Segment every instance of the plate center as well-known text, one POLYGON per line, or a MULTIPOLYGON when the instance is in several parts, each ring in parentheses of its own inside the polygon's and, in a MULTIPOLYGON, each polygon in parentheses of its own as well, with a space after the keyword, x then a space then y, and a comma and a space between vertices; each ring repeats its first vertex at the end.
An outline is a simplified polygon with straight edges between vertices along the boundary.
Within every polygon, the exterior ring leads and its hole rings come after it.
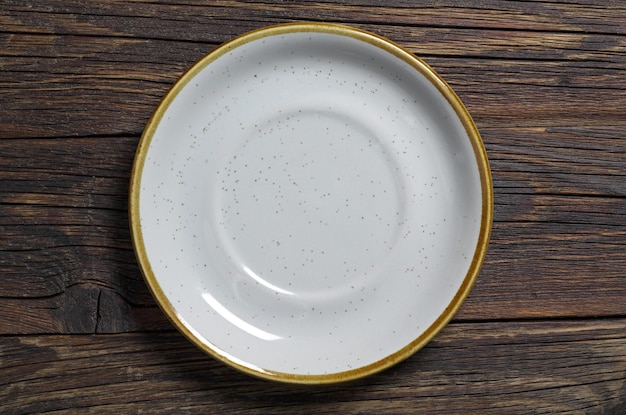
POLYGON ((216 226, 231 259, 258 288, 285 294, 329 298, 356 287, 363 287, 389 255, 399 234, 403 219, 403 195, 398 167, 391 155, 387 152, 379 128, 368 124, 374 117, 366 113, 357 116, 318 108, 302 108, 278 113, 250 125, 237 139, 241 144, 222 166, 217 194, 218 208, 216 226))

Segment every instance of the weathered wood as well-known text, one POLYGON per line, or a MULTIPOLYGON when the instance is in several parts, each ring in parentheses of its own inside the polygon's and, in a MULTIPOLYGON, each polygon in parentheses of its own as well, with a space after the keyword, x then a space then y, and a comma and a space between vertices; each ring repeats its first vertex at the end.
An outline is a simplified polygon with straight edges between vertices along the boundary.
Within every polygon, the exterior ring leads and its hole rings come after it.
POLYGON ((541 224, 537 223, 515 224, 496 223, 489 253, 476 285, 457 317, 461 319, 515 318, 558 317, 570 316, 589 317, 626 314, 626 299, 625 279, 626 259, 625 250, 626 232, 622 230, 601 229, 573 224, 541 224))
MULTIPOLYGON (((170 328, 169 324, 156 307, 139 273, 132 250, 126 210, 129 178, 137 137, 77 138, 0 140, 0 179, 0 271, 3 287, 0 297, 0 314, 13 317, 0 320, 0 333, 59 333, 112 332, 170 328)), ((608 128, 602 129, 487 129, 483 132, 491 159, 495 186, 495 221, 492 239, 485 266, 473 291, 457 318, 466 320, 626 315, 626 219, 626 179, 626 144, 620 139, 621 129, 608 128)))
POLYGON ((202 1, 169 1, 165 4, 142 0, 134 1, 105 1, 91 2, 87 12, 85 4, 78 1, 67 1, 57 0, 35 5, 23 0, 6 0, 4 10, 5 17, 2 22, 9 28, 27 26, 37 33, 58 32, 72 34, 84 33, 99 34, 113 33, 118 36, 165 37, 170 40, 184 37, 195 40, 205 40, 219 31, 196 30, 208 19, 215 24, 233 29, 228 35, 240 34, 241 26, 255 22, 268 22, 295 19, 299 20, 346 21, 385 25, 401 25, 422 26, 506 29, 516 28, 530 31, 622 34, 626 32, 622 20, 626 10, 619 0, 600 2, 594 0, 563 4, 541 1, 532 2, 489 0, 474 4, 452 0, 429 0, 418 4, 409 0, 396 0, 383 3, 376 1, 318 1, 313 8, 308 1, 292 1, 287 4, 256 1, 214 1, 209 4, 202 1))
POLYGON ((144 333, 121 335, 51 336, 0 337, 0 403, 5 414, 52 413, 152 413, 156 414, 217 413, 267 414, 272 413, 332 414, 361 413, 392 414, 495 414, 562 413, 617 414, 626 411, 626 320, 605 320, 514 323, 453 324, 448 326, 425 348, 398 366, 370 378, 352 383, 321 387, 290 386, 252 379, 229 368, 205 355, 176 333, 144 333))
MULTIPOLYGON (((0 138, 140 134, 151 113, 172 83, 193 62, 212 49, 213 45, 196 45, 192 49, 185 43, 179 48, 170 47, 164 57, 163 41, 123 41, 120 45, 106 38, 82 38, 71 42, 67 47, 80 50, 95 42, 102 44, 101 48, 81 57, 43 57, 38 59, 9 57, 4 59, 4 74, 12 79, 0 97, 0 138), (137 56, 144 57, 143 61, 137 63, 137 56), (115 45, 116 52, 108 52, 115 45)), ((487 69, 485 59, 424 57, 450 83, 469 109, 481 129, 499 127, 552 128, 584 125, 597 128, 620 125, 626 103, 626 90, 621 80, 626 69, 626 58, 618 64, 557 62, 490 60, 487 69)), ((26 52, 30 47, 28 42, 18 46, 26 52)), ((412 48, 419 56, 422 51, 412 48)))
MULTIPOLYGON (((482 132, 494 174, 494 186, 497 190, 496 199, 502 193, 504 198, 513 193, 523 193, 540 195, 593 196, 598 198, 588 199, 587 213, 597 203, 603 204, 601 197, 613 198, 626 196, 626 142, 624 138, 623 127, 612 127, 566 126, 568 127, 532 128, 483 128, 482 132)), ((615 209, 608 210, 606 215, 624 214, 623 204, 617 199, 613 201, 615 209)), ((615 118, 613 122, 619 123, 622 118, 615 118)))
POLYGON ((208 3, 200 0, 99 0, 86 3, 76 0, 4 0, 0 8, 0 408, 2 413, 347 413, 553 413, 626 414, 626 85, 626 7, 620 0, 534 1, 363 0, 274 2, 221 0, 208 3), (177 334, 153 301, 136 265, 128 228, 127 194, 134 151, 145 123, 167 89, 187 67, 222 42, 247 31, 271 24, 309 20, 350 24, 390 38, 426 60, 448 81, 469 109, 481 132, 491 161, 495 193, 494 229, 485 265, 469 297, 453 321, 426 348, 401 365, 373 377, 345 385, 312 388, 272 384, 247 377, 208 358, 177 334))
POLYGON ((356 5, 318 4, 314 9, 307 4, 272 5, 261 3, 224 2, 211 5, 104 2, 90 4, 89 9, 80 2, 50 2, 39 6, 12 0, 0 12, 0 23, 5 31, 15 33, 2 35, 2 70, 11 80, 0 99, 0 137, 56 137, 72 135, 139 134, 160 98, 175 79, 190 65, 218 44, 243 32, 269 24, 297 20, 327 20, 352 24, 389 37, 433 64, 456 89, 482 127, 511 126, 511 113, 517 126, 569 126, 584 122, 590 126, 614 125, 626 104, 626 91, 621 80, 626 68, 624 26, 626 11, 620 4, 600 9, 587 5, 564 6, 547 3, 494 2, 465 10, 457 4, 399 8, 356 5))

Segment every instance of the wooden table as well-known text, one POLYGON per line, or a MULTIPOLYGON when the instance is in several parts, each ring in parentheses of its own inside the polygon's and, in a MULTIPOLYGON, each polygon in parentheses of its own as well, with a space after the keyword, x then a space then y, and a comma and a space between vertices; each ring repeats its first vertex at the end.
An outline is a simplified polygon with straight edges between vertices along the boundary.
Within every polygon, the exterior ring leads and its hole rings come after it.
POLYGON ((145 413, 454 414, 553 413, 626 414, 626 3, 619 1, 579 0, 570 4, 548 1, 355 1, 286 2, 101 0, 88 2, 61 0, 3 0, 0 11, 0 413, 145 413), (495 213, 492 238, 486 261, 474 289, 456 317, 429 345, 401 364, 379 374, 350 383, 320 387, 286 385, 255 379, 226 367, 199 351, 178 333, 155 304, 136 264, 128 227, 127 192, 134 151, 149 116, 171 84, 192 63, 230 37, 270 24, 306 20, 346 23, 388 37, 420 56, 445 78, 463 100, 479 127, 490 159, 494 179, 495 213))

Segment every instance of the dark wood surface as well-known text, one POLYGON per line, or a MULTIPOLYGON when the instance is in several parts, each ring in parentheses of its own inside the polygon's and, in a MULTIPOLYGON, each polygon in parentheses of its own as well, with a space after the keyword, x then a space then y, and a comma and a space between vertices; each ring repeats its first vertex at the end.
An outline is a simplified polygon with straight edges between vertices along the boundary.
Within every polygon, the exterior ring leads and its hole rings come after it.
POLYGON ((250 413, 353 414, 550 413, 626 414, 626 3, 619 1, 387 1, 270 2, 173 0, 167 1, 131 1, 4 0, 0 5, 0 414, 56 413, 250 413), (127 193, 134 152, 146 121, 167 89, 186 68, 221 42, 249 30, 276 23, 306 20, 346 23, 388 37, 424 59, 447 80, 467 106, 481 132, 490 159, 494 181, 495 213, 492 238, 485 264, 474 289, 454 320, 424 349, 394 368, 356 382, 322 387, 293 386, 257 380, 223 366, 194 348, 171 326, 151 298, 136 263, 128 230, 127 193))

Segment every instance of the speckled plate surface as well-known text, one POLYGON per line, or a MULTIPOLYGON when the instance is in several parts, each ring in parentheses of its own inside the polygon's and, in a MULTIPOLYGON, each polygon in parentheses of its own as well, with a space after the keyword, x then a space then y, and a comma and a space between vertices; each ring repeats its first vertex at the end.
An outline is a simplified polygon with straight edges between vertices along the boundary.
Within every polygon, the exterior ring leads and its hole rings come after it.
POLYGON ((130 216, 133 241, 140 266, 154 297, 175 326, 202 350, 241 370, 257 376, 289 382, 322 383, 342 381, 374 373, 403 360, 427 343, 452 317, 473 286, 486 251, 492 220, 492 187, 487 159, 476 126, 452 90, 426 64, 390 41, 343 25, 300 24, 271 27, 243 35, 214 50, 187 71, 166 95, 149 122, 138 147, 130 189, 130 216))

